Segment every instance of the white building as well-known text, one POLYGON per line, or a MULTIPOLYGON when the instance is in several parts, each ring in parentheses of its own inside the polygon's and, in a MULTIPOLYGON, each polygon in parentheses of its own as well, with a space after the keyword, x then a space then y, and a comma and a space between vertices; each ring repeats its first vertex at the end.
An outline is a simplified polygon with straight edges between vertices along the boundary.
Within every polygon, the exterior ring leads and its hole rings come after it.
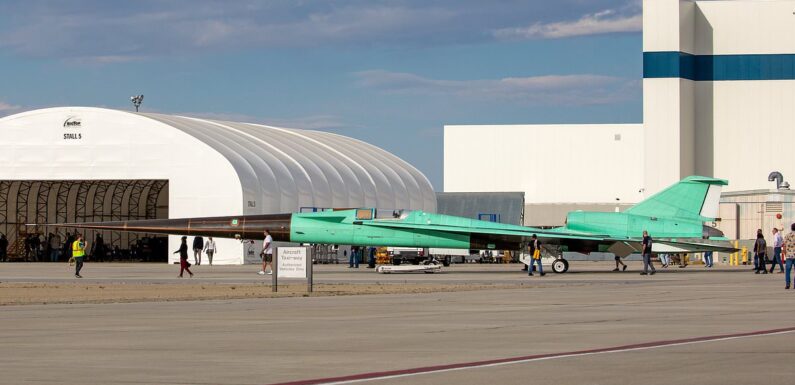
MULTIPOLYGON (((81 107, 65 107, 29 111, 0 119, 0 208, 0 230, 10 238, 12 251, 21 247, 19 236, 30 230, 24 223, 61 223, 153 218, 174 218, 296 212, 324 208, 374 207, 391 213, 396 209, 436 210, 435 194, 427 178, 411 165, 382 149, 348 137, 326 132, 289 129, 246 123, 216 121, 186 117, 81 107)), ((219 240, 215 263, 243 263, 246 249, 236 240, 219 240)), ((105 232, 105 242, 126 249, 130 241, 129 236, 105 232)), ((169 251, 178 249, 179 237, 169 237, 169 251)), ((170 253, 172 262, 178 258, 170 253)))
MULTIPOLYGON (((585 125, 454 126, 445 126, 444 187, 445 192, 470 191, 524 191, 526 204, 564 203, 601 204, 610 207, 617 203, 634 203, 689 175, 713 176, 730 180, 727 191, 770 188, 765 176, 775 170, 790 178, 795 175, 795 163, 790 160, 795 134, 795 1, 706 1, 643 0, 643 124, 585 125), (486 157, 478 157, 484 148, 499 149, 486 157)), ((525 223, 532 224, 532 212, 527 212, 525 223)))

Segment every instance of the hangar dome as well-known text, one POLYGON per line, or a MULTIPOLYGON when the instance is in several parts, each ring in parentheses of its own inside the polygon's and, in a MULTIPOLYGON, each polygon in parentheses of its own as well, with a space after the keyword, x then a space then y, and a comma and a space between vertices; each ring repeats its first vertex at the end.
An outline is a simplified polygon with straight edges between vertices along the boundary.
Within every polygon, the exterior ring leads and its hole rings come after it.
POLYGON ((332 133, 153 113, 139 113, 91 107, 60 107, 36 110, 0 118, 0 132, 4 136, 0 146, 0 160, 5 165, 0 171, 0 180, 10 181, 19 180, 168 180, 168 217, 182 217, 295 212, 326 208, 372 207, 389 212, 396 209, 419 209, 435 212, 436 198, 431 184, 421 172, 400 158, 380 148, 352 138, 332 133))

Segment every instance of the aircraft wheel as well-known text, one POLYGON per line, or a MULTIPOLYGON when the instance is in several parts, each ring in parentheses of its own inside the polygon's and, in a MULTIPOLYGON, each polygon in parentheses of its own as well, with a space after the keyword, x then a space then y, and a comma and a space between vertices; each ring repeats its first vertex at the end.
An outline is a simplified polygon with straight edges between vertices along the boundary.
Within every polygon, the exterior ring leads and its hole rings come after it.
POLYGON ((564 259, 560 258, 562 259, 557 259, 553 262, 552 266, 552 270, 556 273, 560 274, 564 273, 568 270, 569 266, 568 262, 564 259))
POLYGON ((444 267, 448 267, 450 266, 452 261, 452 257, 450 256, 445 256, 442 263, 444 267))

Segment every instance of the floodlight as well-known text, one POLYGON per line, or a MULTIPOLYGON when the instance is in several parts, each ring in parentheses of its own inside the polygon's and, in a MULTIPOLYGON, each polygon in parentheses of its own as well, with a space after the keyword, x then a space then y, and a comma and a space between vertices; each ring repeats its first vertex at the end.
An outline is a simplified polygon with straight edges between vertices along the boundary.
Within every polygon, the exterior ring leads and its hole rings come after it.
POLYGON ((145 95, 141 94, 141 95, 137 95, 130 97, 131 101, 135 107, 137 113, 145 95))

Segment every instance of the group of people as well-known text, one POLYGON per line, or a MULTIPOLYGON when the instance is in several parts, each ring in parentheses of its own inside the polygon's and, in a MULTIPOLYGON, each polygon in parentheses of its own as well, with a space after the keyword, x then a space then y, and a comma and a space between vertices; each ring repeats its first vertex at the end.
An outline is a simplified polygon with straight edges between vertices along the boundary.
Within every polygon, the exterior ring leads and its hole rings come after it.
POLYGON ((767 244, 762 229, 757 230, 757 235, 753 250, 754 256, 753 260, 754 266, 753 271, 757 274, 764 274, 773 273, 777 264, 779 267, 779 273, 785 273, 785 289, 790 289, 792 285, 791 272, 795 266, 795 222, 791 226, 791 232, 784 237, 781 236, 781 232, 776 228, 773 229, 773 257, 769 258, 767 251, 767 244), (768 258, 772 265, 768 271, 767 264, 768 258))
MULTIPOLYGON (((757 237, 753 248, 754 256, 753 262, 754 264, 754 270, 756 274, 766 274, 774 272, 777 265, 779 268, 779 273, 787 273, 789 276, 790 265, 794 262, 789 262, 795 258, 795 222, 791 228, 792 232, 785 237, 782 237, 781 232, 776 228, 773 229, 773 255, 771 259, 767 252, 767 243, 761 229, 757 230, 757 237), (768 260, 771 264, 770 269, 766 269, 768 260), (784 258, 787 262, 787 266, 785 269, 784 258)), ((789 278, 786 285, 789 286, 789 278)))
POLYGON ((774 271, 777 264, 780 269, 779 273, 784 273, 784 266, 782 260, 782 252, 784 241, 780 233, 777 228, 773 228, 773 258, 770 260, 767 252, 767 243, 761 229, 757 229, 757 235, 753 250, 754 254, 754 270, 756 274, 766 274, 775 272, 774 271), (768 273, 767 264, 768 260, 772 263, 768 273))
MULTIPOLYGON (((778 228, 773 228, 773 256, 770 260, 772 265, 768 271, 766 263, 768 258, 767 253, 767 243, 761 229, 757 230, 757 235, 753 250, 754 256, 754 270, 756 274, 764 274, 773 273, 777 264, 779 268, 779 273, 785 273, 785 289, 790 289, 795 283, 791 278, 791 272, 795 267, 795 222, 791 226, 791 232, 783 238, 778 228), (785 264, 782 259, 786 260, 785 264)), ((641 275, 653 275, 657 272, 652 262, 653 238, 644 229, 641 245, 643 268, 641 275)), ((532 258, 527 268, 529 276, 533 276, 533 266, 537 264, 538 270, 542 276, 545 275, 541 262, 540 253, 541 244, 534 233, 528 245, 528 249, 532 258)), ((713 252, 707 250, 704 254, 704 265, 709 268, 713 267, 713 252)), ((623 271, 627 269, 627 265, 622 262, 620 256, 615 256, 616 268, 612 271, 623 271)), ((668 255, 660 254, 660 260, 664 268, 669 266, 670 260, 668 255)), ((684 257, 680 255, 680 267, 684 267, 684 257)))
MULTIPOLYGON (((263 232, 264 240, 260 255, 262 267, 258 274, 261 275, 273 275, 273 238, 269 231, 265 230, 263 232)), ((194 263, 199 266, 201 262, 202 251, 207 254, 210 266, 211 265, 213 256, 218 250, 215 242, 212 237, 208 237, 206 243, 201 236, 195 236, 192 244, 194 255, 194 263)), ((183 278, 185 272, 189 273, 189 277, 193 277, 194 273, 190 269, 191 264, 189 261, 189 250, 187 242, 187 236, 182 236, 180 246, 178 250, 174 251, 174 254, 179 254, 180 258, 180 270, 178 278, 183 278)))
MULTIPOLYGON (((212 265, 214 256, 218 249, 216 243, 212 237, 208 237, 206 243, 201 235, 194 237, 192 245, 194 258, 194 264, 201 265, 202 257, 202 252, 206 253, 208 259, 209 265, 212 265)), ((193 272, 191 272, 190 267, 187 242, 187 236, 182 236, 180 248, 173 253, 180 255, 180 271, 178 277, 182 279, 184 272, 188 273, 190 277, 193 277, 193 272)))
POLYGON ((359 264, 363 261, 365 252, 367 252, 368 256, 368 268, 375 268, 375 261, 376 247, 352 246, 350 250, 349 261, 349 268, 359 268, 359 264))
MULTIPOLYGON (((197 236, 193 238, 192 246, 194 261, 195 265, 202 265, 202 256, 204 252, 207 256, 207 257, 210 266, 213 264, 213 257, 217 251, 217 247, 215 242, 212 237, 208 237, 207 241, 205 242, 202 236, 197 236)), ((183 236, 183 239, 186 243, 187 237, 183 236)))
MULTIPOLYGON (((47 261, 52 262, 67 261, 71 259, 72 255, 72 245, 76 239, 76 235, 66 232, 64 237, 59 233, 49 233, 45 238, 43 233, 34 232, 26 235, 22 240, 24 248, 24 254, 20 257, 27 262, 38 262, 47 261)), ((109 258, 117 258, 122 254, 118 247, 111 248, 106 245, 101 234, 97 234, 95 239, 88 253, 94 261, 103 261, 109 258)), ((10 245, 9 241, 5 234, 0 234, 0 262, 4 262, 8 260, 8 249, 10 245)))
MULTIPOLYGON (((59 233, 49 233, 45 239, 43 233, 30 233, 24 239, 24 260, 35 262, 46 260, 53 262, 58 262, 62 255, 69 255, 68 251, 72 243, 75 239, 67 232, 65 242, 59 233)), ((3 234, 4 246, 5 244, 4 256, 7 252, 8 242, 3 234)))

